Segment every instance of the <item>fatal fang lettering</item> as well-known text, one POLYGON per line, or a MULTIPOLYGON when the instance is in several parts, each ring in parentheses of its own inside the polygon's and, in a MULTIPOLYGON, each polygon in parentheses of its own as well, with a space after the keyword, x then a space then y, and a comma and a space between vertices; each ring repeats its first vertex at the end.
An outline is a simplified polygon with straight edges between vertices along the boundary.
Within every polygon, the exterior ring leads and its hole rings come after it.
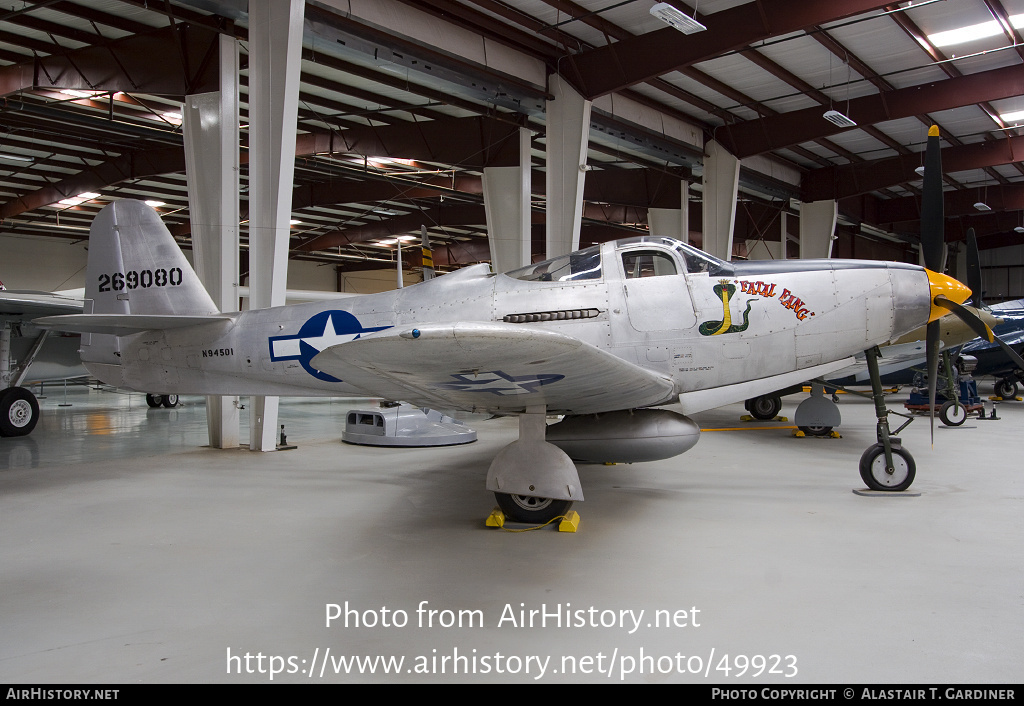
POLYGON ((809 317, 815 316, 815 312, 810 311, 804 302, 788 289, 783 288, 780 295, 776 291, 776 283, 740 280, 738 282, 742 293, 767 298, 774 298, 778 295, 777 301, 784 307, 793 311, 795 316, 802 321, 809 317))

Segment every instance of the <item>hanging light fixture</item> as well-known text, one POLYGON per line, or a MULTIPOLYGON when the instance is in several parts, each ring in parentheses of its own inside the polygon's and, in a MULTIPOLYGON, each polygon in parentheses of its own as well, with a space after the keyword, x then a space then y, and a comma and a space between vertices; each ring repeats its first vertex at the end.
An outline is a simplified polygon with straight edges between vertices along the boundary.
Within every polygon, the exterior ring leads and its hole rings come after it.
POLYGON ((650 9, 650 14, 664 22, 684 34, 689 35, 704 31, 708 28, 695 19, 696 9, 694 13, 694 17, 690 17, 677 8, 666 2, 659 2, 650 9))

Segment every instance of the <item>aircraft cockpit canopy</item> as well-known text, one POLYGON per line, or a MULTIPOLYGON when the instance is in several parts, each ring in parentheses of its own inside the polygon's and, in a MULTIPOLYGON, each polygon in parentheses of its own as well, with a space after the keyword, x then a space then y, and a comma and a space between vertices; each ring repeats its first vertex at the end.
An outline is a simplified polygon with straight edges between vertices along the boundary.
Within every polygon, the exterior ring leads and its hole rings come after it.
POLYGON ((528 281, 565 281, 598 280, 602 277, 600 250, 600 245, 581 250, 505 273, 508 277, 528 281))
MULTIPOLYGON (((731 264, 717 259, 690 245, 669 237, 639 236, 614 242, 616 250, 625 250, 622 255, 624 270, 628 278, 677 274, 675 262, 665 249, 675 251, 689 273, 707 273, 711 276, 730 276, 734 274, 731 264), (636 245, 655 245, 653 249, 636 249, 636 245)), ((573 282, 602 279, 601 246, 595 245, 572 253, 533 264, 504 273, 510 277, 520 280, 542 282, 573 282)))
MULTIPOLYGON (((655 244, 676 251, 683 261, 688 273, 702 273, 706 272, 711 276, 730 276, 734 274, 731 264, 720 260, 688 244, 673 238, 656 236, 640 236, 616 241, 616 248, 620 250, 642 244, 655 244)), ((631 275, 627 266, 627 278, 631 275)), ((652 262, 653 266, 658 263, 652 262)), ((623 264, 627 264, 625 259, 623 264)))

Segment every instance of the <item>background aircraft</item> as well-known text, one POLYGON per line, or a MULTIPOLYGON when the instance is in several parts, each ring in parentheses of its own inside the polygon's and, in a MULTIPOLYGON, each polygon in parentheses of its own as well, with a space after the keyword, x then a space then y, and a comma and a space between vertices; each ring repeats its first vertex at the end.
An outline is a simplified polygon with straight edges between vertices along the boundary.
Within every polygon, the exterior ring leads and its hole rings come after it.
POLYGON ((2 290, 0 294, 0 436, 22 436, 31 432, 38 420, 39 408, 37 399, 24 385, 40 381, 63 380, 86 376, 88 372, 83 365, 78 353, 80 338, 78 334, 57 333, 34 326, 30 321, 41 316, 80 313, 83 307, 83 300, 65 294, 15 290, 2 290))
MULTIPOLYGON (((81 352, 90 372, 109 384, 136 389, 164 389, 180 393, 248 395, 373 395, 436 408, 519 415, 521 435, 491 463, 486 484, 508 516, 527 521, 547 521, 584 497, 571 455, 596 447, 606 462, 664 458, 686 451, 698 440, 699 428, 686 414, 761 394, 842 368, 854 353, 894 338, 946 313, 936 302, 963 302, 970 292, 954 280, 910 264, 844 260, 724 263, 672 238, 643 237, 611 242, 496 276, 483 264, 398 290, 367 296, 227 314, 219 313, 157 214, 141 202, 122 200, 106 206, 94 220, 90 237, 86 296, 95 302, 94 313, 43 318, 37 324, 84 333, 81 352), (546 413, 563 413, 568 419, 546 430, 546 413), (677 402, 685 414, 650 407, 677 402)), ((870 447, 861 474, 881 489, 901 489, 914 480, 913 460, 897 441, 870 447)))
MULTIPOLYGON (((87 377, 90 373, 82 363, 79 352, 81 341, 79 333, 56 332, 35 326, 31 321, 39 317, 83 312, 83 290, 51 292, 0 289, 0 436, 23 436, 31 433, 39 420, 39 403, 27 386, 39 382, 64 381, 87 377)), ((178 394, 146 394, 149 407, 175 407, 178 403, 178 394)))

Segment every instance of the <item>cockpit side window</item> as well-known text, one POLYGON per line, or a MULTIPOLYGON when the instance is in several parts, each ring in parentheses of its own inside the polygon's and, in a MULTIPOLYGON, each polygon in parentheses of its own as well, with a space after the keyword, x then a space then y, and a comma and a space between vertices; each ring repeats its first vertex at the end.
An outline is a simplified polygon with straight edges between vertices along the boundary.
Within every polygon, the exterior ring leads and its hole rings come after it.
POLYGON ((666 253, 658 251, 644 251, 629 251, 622 254, 623 267, 626 279, 673 275, 678 274, 674 259, 666 253))

